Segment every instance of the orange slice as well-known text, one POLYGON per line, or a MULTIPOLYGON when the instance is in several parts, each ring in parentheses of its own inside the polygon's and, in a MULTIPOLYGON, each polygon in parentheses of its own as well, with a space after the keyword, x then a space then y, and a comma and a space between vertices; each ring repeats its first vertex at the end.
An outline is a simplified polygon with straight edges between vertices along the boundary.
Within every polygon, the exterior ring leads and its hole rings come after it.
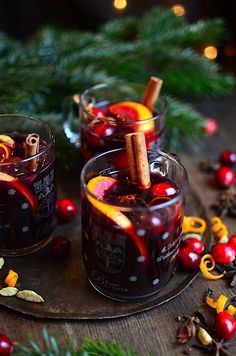
MULTIPOLYGON (((123 101, 125 102, 120 102, 109 106, 109 111, 113 116, 119 120, 124 121, 133 121, 135 122, 150 119, 154 116, 153 115, 152 113, 147 107, 140 103, 128 101, 123 101)), ((144 123, 140 123, 136 125, 135 124, 134 130, 140 132, 138 131, 142 131, 146 134, 149 134, 154 132, 155 128, 154 124, 154 120, 150 120, 150 121, 144 123)))
POLYGON ((36 210, 36 201, 35 197, 29 189, 17 178, 5 173, 1 172, 0 173, 0 184, 1 182, 1 181, 6 182, 14 188, 24 196, 30 204, 33 212, 34 214, 36 210))
POLYGON ((87 194, 88 199, 93 206, 97 209, 103 214, 125 231, 127 235, 129 235, 133 240, 141 255, 145 257, 147 256, 147 252, 146 247, 142 240, 139 238, 135 232, 135 229, 132 223, 118 208, 105 203, 98 200, 104 198, 104 194, 107 190, 112 188, 117 182, 117 180, 111 177, 103 176, 98 176, 93 178, 88 182, 87 186, 88 190, 98 197, 98 199, 95 198, 87 194))

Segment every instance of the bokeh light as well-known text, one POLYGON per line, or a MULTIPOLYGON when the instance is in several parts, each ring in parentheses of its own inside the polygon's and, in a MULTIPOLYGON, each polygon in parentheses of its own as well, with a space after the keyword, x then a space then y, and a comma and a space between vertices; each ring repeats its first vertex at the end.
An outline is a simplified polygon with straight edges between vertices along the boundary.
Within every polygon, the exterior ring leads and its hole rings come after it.
POLYGON ((214 58, 215 60, 218 54, 218 51, 216 47, 214 46, 207 46, 206 48, 205 46, 204 53, 203 51, 205 57, 208 57, 206 58, 213 60, 214 58))
POLYGON ((186 12, 184 7, 180 4, 177 4, 172 6, 172 10, 175 14, 177 16, 184 16, 186 12))
POLYGON ((122 10, 126 8, 127 6, 127 1, 125 0, 114 0, 114 7, 119 10, 122 10))

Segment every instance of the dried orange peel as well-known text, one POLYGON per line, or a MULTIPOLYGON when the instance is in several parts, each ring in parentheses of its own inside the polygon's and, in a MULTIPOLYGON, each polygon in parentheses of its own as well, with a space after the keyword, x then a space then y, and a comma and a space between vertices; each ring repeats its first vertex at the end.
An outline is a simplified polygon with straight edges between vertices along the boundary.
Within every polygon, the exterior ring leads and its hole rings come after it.
POLYGON ((232 305, 230 304, 225 310, 225 306, 228 300, 228 298, 224 295, 222 294, 215 300, 207 295, 205 299, 207 304, 213 308, 216 309, 216 312, 219 313, 223 311, 227 311, 230 315, 234 315, 236 311, 236 308, 232 305))
POLYGON ((201 259, 200 266, 199 266, 201 271, 206 278, 213 280, 218 280, 224 277, 224 274, 216 275, 210 273, 209 271, 212 271, 215 267, 215 262, 213 256, 209 254, 205 254, 201 259))
MULTIPOLYGON (((146 106, 142 104, 137 102, 127 101, 123 101, 109 106, 109 111, 110 111, 112 115, 125 122, 125 121, 129 122, 134 122, 146 120, 154 118, 152 113, 146 106)), ((139 123, 134 127, 135 131, 142 131, 146 134, 148 134, 153 133, 155 129, 154 120, 150 120, 148 121, 143 123, 139 123)))
POLYGON ((219 217, 215 216, 211 218, 212 228, 211 228, 214 235, 217 240, 219 240, 224 237, 227 236, 228 236, 229 233, 227 228, 226 226, 219 217))
POLYGON ((206 228, 206 221, 203 219, 198 217, 188 216, 184 216, 182 228, 182 233, 184 234, 191 233, 202 234, 205 232, 206 228))
POLYGON ((9 270, 7 277, 6 277, 4 282, 9 286, 7 287, 14 287, 16 285, 18 278, 18 274, 14 271, 13 270, 9 270))
POLYGON ((111 177, 103 176, 98 176, 88 180, 87 187, 89 191, 96 195, 99 198, 97 199, 88 194, 86 195, 91 204, 104 215, 114 222, 117 225, 128 235, 132 238, 139 251, 142 256, 147 257, 147 250, 145 245, 143 241, 139 238, 135 232, 134 226, 130 220, 116 207, 98 200, 103 198, 103 192, 116 184, 117 180, 111 177))

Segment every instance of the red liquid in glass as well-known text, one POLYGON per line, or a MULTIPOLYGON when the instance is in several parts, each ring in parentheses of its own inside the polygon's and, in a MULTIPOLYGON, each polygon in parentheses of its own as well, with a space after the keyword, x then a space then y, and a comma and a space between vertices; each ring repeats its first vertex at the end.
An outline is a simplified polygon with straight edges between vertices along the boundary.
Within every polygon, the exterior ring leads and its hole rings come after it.
MULTIPOLYGON (((9 167, 5 165, 1 167, 0 174, 3 173, 0 183, 0 249, 5 250, 18 250, 39 244, 45 240, 47 240, 55 226, 56 222, 55 213, 55 207, 56 191, 54 175, 54 159, 51 152, 47 151, 38 158, 37 167, 34 171, 27 170, 27 165, 20 161, 25 158, 24 153, 24 144, 26 135, 16 134, 7 134, 15 140, 15 147, 10 156, 4 163, 9 162, 9 167), (12 162, 15 162, 13 166, 12 162)), ((45 147, 45 142, 40 139, 40 153, 45 147)))
POLYGON ((113 203, 132 208, 122 212, 132 221, 136 236, 145 245, 146 256, 140 254, 140 250, 134 239, 110 219, 91 205, 85 196, 82 200, 82 219, 83 251, 84 263, 89 280, 94 287, 103 294, 119 300, 134 300, 150 296, 162 289, 167 283, 175 271, 176 265, 176 257, 178 253, 181 237, 181 227, 183 215, 183 199, 178 199, 179 189, 174 183, 156 174, 151 174, 151 187, 145 191, 140 191, 135 185, 130 183, 129 178, 125 173, 111 176, 117 179, 117 184, 111 189, 105 192, 104 199, 107 203, 113 203), (169 191, 172 195, 168 198, 154 195, 156 185, 165 183, 171 187, 169 191), (175 201, 162 207, 160 204, 165 203, 170 199, 175 201), (159 208, 150 209, 150 207, 159 204, 159 208), (139 210, 131 209, 139 207, 139 210))
MULTIPOLYGON (((110 103, 103 103, 101 104, 97 104, 93 108, 94 119, 89 116, 86 119, 82 120, 81 127, 81 154, 84 162, 86 162, 97 154, 114 149, 124 147, 125 143, 124 138, 125 134, 137 131, 137 122, 133 123, 126 123, 124 119, 122 125, 121 120, 116 118, 109 110, 110 103)), ((154 130, 150 132, 145 133, 147 148, 160 148, 163 146, 164 138, 164 129, 163 120, 161 117, 154 120, 154 130)), ((157 116, 159 114, 155 112, 153 116, 157 116)), ((143 123, 139 120, 139 124, 143 123)))

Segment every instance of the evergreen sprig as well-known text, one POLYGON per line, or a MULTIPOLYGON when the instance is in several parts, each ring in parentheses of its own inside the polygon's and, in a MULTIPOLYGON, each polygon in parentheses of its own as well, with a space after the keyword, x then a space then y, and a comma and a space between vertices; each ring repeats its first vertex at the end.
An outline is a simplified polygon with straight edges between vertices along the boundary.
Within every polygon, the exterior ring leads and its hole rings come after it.
POLYGON ((44 328, 42 331, 42 340, 38 341, 34 340, 33 336, 28 337, 29 346, 27 347, 18 343, 14 343, 14 348, 15 352, 13 354, 16 356, 100 356, 98 355, 107 356, 138 356, 138 354, 130 350, 127 345, 121 346, 114 340, 111 342, 104 342, 100 340, 94 340, 90 338, 86 337, 83 342, 79 347, 74 338, 62 345, 59 341, 57 337, 49 335, 48 331, 44 328))
POLYGON ((156 6, 140 18, 128 17, 110 21, 104 24, 96 33, 64 30, 56 28, 45 27, 24 44, 0 33, 0 101, 1 113, 22 113, 30 115, 35 114, 44 119, 53 126, 57 140, 57 153, 66 157, 72 148, 65 138, 62 127, 62 103, 67 96, 79 92, 92 85, 103 82, 107 83, 122 80, 128 82, 147 83, 149 76, 154 75, 162 78, 165 82, 161 92, 169 96, 168 102, 170 106, 167 116, 168 137, 174 149, 182 142, 189 139, 200 142, 203 136, 204 117, 191 107, 187 106, 175 97, 194 95, 215 95, 231 93, 234 85, 234 80, 232 76, 220 73, 219 65, 207 59, 200 54, 201 47, 207 44, 217 44, 228 35, 222 19, 216 19, 188 24, 183 17, 176 17, 171 10, 156 6))

